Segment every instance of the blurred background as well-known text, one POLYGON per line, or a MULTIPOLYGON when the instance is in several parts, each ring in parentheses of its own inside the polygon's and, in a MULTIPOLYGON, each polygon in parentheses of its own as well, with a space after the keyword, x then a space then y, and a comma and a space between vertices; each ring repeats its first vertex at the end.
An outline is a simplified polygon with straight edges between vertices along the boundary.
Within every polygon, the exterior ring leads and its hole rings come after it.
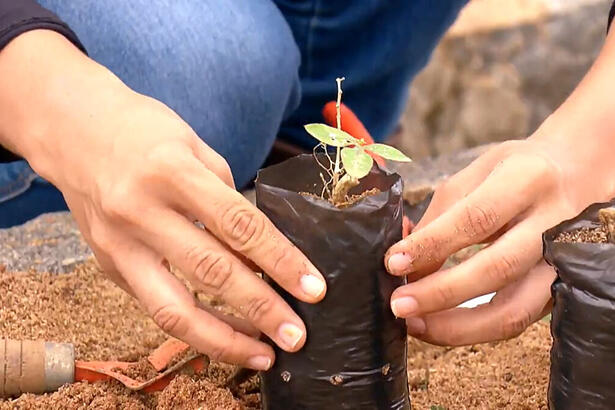
POLYGON ((471 0, 435 51, 428 65, 416 78, 411 89, 410 100, 403 118, 401 130, 403 137, 396 142, 415 160, 490 142, 526 137, 566 98, 583 76, 597 55, 605 38, 608 13, 612 0, 471 0))

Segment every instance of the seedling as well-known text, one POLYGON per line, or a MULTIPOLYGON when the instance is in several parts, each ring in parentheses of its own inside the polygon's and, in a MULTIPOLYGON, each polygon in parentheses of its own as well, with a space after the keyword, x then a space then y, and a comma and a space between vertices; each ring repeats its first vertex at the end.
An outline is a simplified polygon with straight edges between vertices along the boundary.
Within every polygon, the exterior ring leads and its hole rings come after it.
POLYGON ((553 267, 557 276, 549 281, 552 300, 551 333, 553 341, 550 358, 550 378, 548 386, 548 409, 612 409, 615 401, 615 382, 613 346, 615 346, 615 296, 613 281, 615 277, 615 246, 615 199, 608 202, 592 204, 575 217, 562 222, 544 233, 542 237, 544 261, 553 267))
MULTIPOLYGON (((326 298, 316 304, 300 302, 265 274, 264 279, 274 288, 305 323, 308 337, 302 350, 291 354, 272 344, 277 358, 271 369, 261 375, 261 396, 264 410, 311 409, 381 409, 410 410, 408 392, 406 330, 405 321, 394 316, 389 305, 392 291, 405 283, 405 278, 388 274, 383 262, 386 251, 402 238, 403 205, 402 201, 403 183, 400 176, 372 166, 375 157, 379 165, 383 158, 408 161, 407 157, 396 150, 381 144, 373 144, 369 135, 349 111, 342 129, 341 81, 340 77, 335 111, 337 127, 310 123, 305 129, 318 140, 313 156, 300 155, 259 171, 255 185, 257 206, 290 241, 307 256, 322 274, 327 284, 326 298), (343 130, 357 129, 355 137, 343 130), (316 153, 316 147, 325 151, 316 153), (314 162, 314 157, 323 170, 314 162)), ((325 117, 330 122, 329 112, 326 108, 325 117)))
POLYGON ((367 175, 371 170, 374 162, 372 155, 376 155, 389 160, 404 162, 411 162, 410 158, 394 147, 379 143, 368 143, 362 139, 358 139, 341 129, 341 104, 342 90, 341 83, 346 78, 336 78, 337 85, 336 116, 337 128, 320 123, 305 124, 306 131, 320 143, 314 147, 314 157, 322 169, 326 172, 327 176, 320 174, 323 182, 323 191, 320 195, 335 204, 339 204, 347 199, 348 191, 359 184, 359 180, 367 175), (323 164, 316 153, 319 148, 323 148, 328 164, 323 164), (329 147, 335 147, 335 157, 333 160, 329 153, 329 147))

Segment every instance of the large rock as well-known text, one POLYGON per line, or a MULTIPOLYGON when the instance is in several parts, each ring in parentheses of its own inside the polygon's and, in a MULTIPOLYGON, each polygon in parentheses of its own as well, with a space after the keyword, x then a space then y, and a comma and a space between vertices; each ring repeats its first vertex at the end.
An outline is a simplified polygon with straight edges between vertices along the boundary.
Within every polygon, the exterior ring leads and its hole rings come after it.
POLYGON ((597 55, 603 43, 610 0, 473 0, 434 52, 430 62, 414 81, 408 107, 402 121, 403 137, 399 145, 415 159, 450 152, 488 142, 527 137, 566 98, 583 76, 597 55))

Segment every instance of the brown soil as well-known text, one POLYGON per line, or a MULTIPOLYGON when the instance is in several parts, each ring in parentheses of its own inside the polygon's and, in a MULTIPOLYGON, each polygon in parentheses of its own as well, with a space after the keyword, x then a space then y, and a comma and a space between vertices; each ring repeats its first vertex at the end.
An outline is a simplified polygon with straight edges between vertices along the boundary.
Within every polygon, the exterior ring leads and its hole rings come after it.
POLYGON ((372 188, 372 189, 365 191, 360 194, 356 195, 349 195, 345 201, 335 204, 336 207, 341 208, 345 208, 350 206, 369 196, 376 195, 380 193, 381 191, 380 190, 376 188, 372 188))
MULTIPOLYGON (((146 356, 166 338, 132 300, 101 275, 94 264, 90 263, 69 275, 24 274, 0 273, 0 335, 9 338, 41 339, 74 343, 79 360, 116 360, 135 361, 146 356)), ((499 408, 522 409, 546 409, 546 390, 548 375, 548 354, 551 342, 547 322, 539 322, 517 339, 504 342, 452 349, 431 346, 414 340, 410 341, 409 378, 414 409, 492 409, 499 408)), ((232 393, 225 384, 236 367, 232 366, 213 362, 203 374, 178 375, 163 392, 151 394, 131 392, 116 381, 92 384, 81 383, 65 386, 57 392, 38 396, 27 394, 13 400, 0 400, 0 410, 19 409, 207 409, 260 409, 257 377, 252 377, 232 393)))
POLYGON ((166 366, 167 367, 161 371, 171 368, 178 363, 188 357, 194 355, 198 353, 194 348, 189 348, 171 358, 171 359, 166 366))
POLYGON ((568 232, 562 232, 556 237, 555 242, 568 243, 608 243, 608 233, 606 227, 602 226, 594 228, 583 228, 576 230, 568 232))
POLYGON ((137 361, 162 343, 166 338, 149 317, 144 314, 137 303, 110 281, 106 280, 93 262, 81 267, 71 274, 21 273, 0 273, 0 335, 5 338, 74 343, 76 356, 80 360, 102 360, 137 361))
MULTIPOLYGON (((332 203, 338 208, 345 208, 350 206, 369 196, 376 195, 382 192, 378 188, 374 188, 365 191, 360 194, 352 195, 347 196, 346 200, 338 203, 332 203)), ((306 192, 299 192, 299 194, 305 196, 320 199, 324 199, 323 197, 312 193, 306 192)), ((327 201, 332 202, 330 199, 327 201)))
POLYGON ((519 337, 508 341, 450 349, 432 346, 415 340, 410 340, 408 365, 410 387, 413 409, 450 409, 547 409, 546 397, 549 368, 549 354, 551 342, 549 323, 540 320, 519 337))
POLYGON ((159 374, 153 366, 149 361, 147 357, 144 357, 134 364, 131 365, 124 369, 118 367, 111 369, 114 371, 129 377, 134 380, 142 382, 150 380, 154 378, 159 374))
POLYGON ((114 371, 129 377, 135 380, 143 382, 150 380, 158 376, 159 374, 172 367, 186 358, 197 353, 196 349, 189 348, 172 357, 164 370, 163 368, 160 373, 156 370, 147 357, 143 357, 137 362, 129 366, 125 369, 119 367, 111 369, 114 371))

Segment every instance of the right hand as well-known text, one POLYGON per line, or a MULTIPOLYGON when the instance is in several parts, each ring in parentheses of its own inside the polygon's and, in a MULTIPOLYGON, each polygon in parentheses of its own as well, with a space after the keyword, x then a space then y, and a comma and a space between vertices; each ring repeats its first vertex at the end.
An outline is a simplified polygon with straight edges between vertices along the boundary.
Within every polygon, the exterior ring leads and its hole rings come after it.
MULTIPOLYGON (((110 73, 88 60, 83 71, 74 67, 69 80, 79 84, 69 84, 70 94, 61 90, 59 99, 45 109, 33 107, 44 115, 54 113, 53 132, 34 142, 30 141, 21 151, 36 171, 61 190, 82 232, 104 270, 114 282, 138 299, 157 324, 167 333, 184 341, 214 359, 260 370, 269 369, 275 358, 271 346, 257 339, 261 330, 282 349, 291 352, 299 350, 306 341, 306 329, 301 320, 278 294, 256 275, 255 270, 262 271, 295 297, 305 302, 316 303, 324 297, 326 286, 323 277, 305 256, 257 209, 235 190, 230 169, 225 160, 205 144, 183 120, 164 104, 132 91, 110 73), (193 296, 169 270, 167 261, 180 269, 196 289, 220 297, 244 316, 246 320, 225 316, 199 305, 193 296), (206 228, 201 230, 192 222, 197 218, 206 228)), ((75 50, 73 54, 57 45, 68 60, 86 58, 75 50)), ((63 59, 63 71, 69 63, 63 59)))

